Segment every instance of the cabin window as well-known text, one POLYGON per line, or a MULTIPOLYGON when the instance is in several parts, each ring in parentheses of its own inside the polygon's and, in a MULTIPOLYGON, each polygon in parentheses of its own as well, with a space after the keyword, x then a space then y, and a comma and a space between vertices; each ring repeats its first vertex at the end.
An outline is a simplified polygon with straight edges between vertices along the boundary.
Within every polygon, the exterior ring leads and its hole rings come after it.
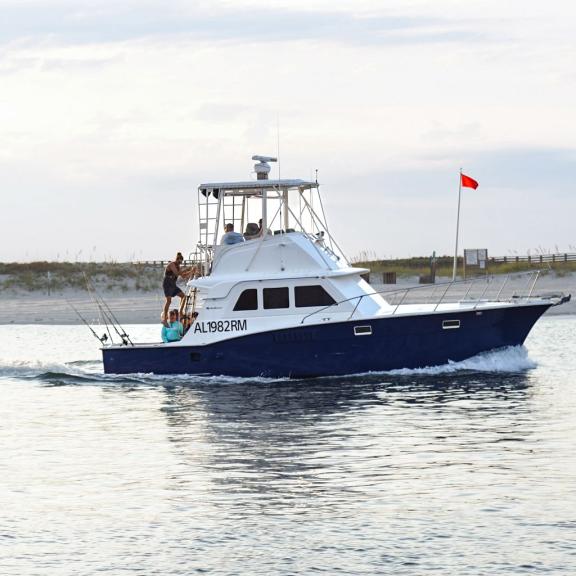
POLYGON ((289 290, 286 286, 286 288, 263 288, 263 295, 264 309, 272 309, 289 308, 289 290))
POLYGON ((309 307, 328 306, 336 303, 335 301, 329 293, 320 285, 313 285, 309 286, 299 286, 295 287, 295 307, 309 307))
POLYGON ((443 329, 456 329, 460 328, 460 320, 443 320, 442 325, 443 329))
POLYGON ((258 308, 257 289, 245 289, 240 295, 234 307, 233 311, 240 311, 257 310, 258 308))

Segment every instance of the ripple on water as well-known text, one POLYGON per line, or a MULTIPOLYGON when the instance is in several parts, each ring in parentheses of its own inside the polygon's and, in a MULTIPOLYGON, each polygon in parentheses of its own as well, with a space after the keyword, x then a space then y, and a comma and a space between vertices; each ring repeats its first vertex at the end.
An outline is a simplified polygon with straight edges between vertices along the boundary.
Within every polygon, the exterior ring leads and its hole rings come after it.
POLYGON ((43 328, 42 339, 28 327, 14 327, 27 348, 5 347, 0 365, 0 432, 3 442, 0 476, 0 574, 110 574, 305 574, 319 572, 331 574, 575 574, 576 470, 573 457, 576 401, 572 376, 575 372, 574 321, 544 318, 525 348, 513 349, 438 368, 298 381, 261 379, 103 375, 89 338, 85 341, 75 327, 43 328), (53 351, 54 343, 66 338, 66 352, 53 351), (25 358, 31 342, 37 354, 33 363, 25 358))

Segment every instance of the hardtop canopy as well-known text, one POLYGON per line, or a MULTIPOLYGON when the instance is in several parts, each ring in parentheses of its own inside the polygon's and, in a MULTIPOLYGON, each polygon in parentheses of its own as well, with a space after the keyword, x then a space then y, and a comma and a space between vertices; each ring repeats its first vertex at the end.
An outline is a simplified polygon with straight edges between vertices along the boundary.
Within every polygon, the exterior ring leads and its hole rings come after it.
POLYGON ((306 190, 319 187, 317 182, 306 181, 298 179, 291 179, 267 180, 259 180, 239 182, 226 182, 206 183, 199 185, 199 190, 204 194, 211 192, 231 192, 240 195, 254 195, 265 190, 282 190, 295 189, 306 190))

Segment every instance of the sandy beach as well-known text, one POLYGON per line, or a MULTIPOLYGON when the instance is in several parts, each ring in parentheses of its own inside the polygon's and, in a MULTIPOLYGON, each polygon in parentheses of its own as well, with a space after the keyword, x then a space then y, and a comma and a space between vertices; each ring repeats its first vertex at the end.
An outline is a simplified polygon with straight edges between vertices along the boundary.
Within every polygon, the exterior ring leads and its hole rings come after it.
MULTIPOLYGON (((40 293, 26 294, 0 294, 0 325, 11 324, 82 324, 73 306, 91 323, 98 324, 100 321, 98 309, 91 298, 85 291, 77 290, 73 290, 62 293, 49 295, 40 293)), ((157 294, 145 294, 134 292, 126 294, 103 294, 103 298, 121 323, 134 324, 148 324, 158 322, 163 305, 164 299, 160 289, 157 294)), ((174 303, 178 306, 178 298, 174 303)))
MULTIPOLYGON (((77 324, 82 323, 72 307, 73 305, 88 321, 95 324, 99 324, 99 316, 97 307, 85 290, 74 289, 49 295, 41 292, 22 293, 0 292, 0 324, 77 324)), ((148 324, 158 322, 164 301, 160 288, 157 292, 145 292, 133 290, 125 292, 103 292, 103 297, 121 323, 132 324, 148 324)), ((564 293, 576 295, 576 274, 562 275, 548 274, 540 277, 535 289, 534 294, 564 293)), ((385 285, 378 283, 382 276, 373 273, 370 283, 377 292, 394 292, 409 287, 418 285, 416 278, 399 279, 398 285, 385 285)), ((439 285, 430 285, 414 292, 410 301, 430 301, 441 294, 439 285)), ((526 294, 528 286, 528 277, 521 276, 510 279, 506 286, 506 296, 513 293, 526 294)), ((548 314, 576 314, 576 299, 567 304, 549 309, 548 314)), ((496 291, 503 278, 495 277, 494 287, 490 286, 486 298, 496 291)), ((389 296, 391 301, 400 296, 389 296)), ((176 306, 179 299, 174 299, 176 306)))

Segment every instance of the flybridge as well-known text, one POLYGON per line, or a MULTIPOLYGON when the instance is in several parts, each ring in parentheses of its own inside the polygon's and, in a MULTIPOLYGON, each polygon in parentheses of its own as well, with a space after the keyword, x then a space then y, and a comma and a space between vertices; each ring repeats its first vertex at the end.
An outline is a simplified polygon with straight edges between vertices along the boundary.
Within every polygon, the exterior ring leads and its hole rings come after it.
POLYGON ((255 155, 251 158, 257 162, 254 166, 255 180, 231 182, 210 182, 201 184, 198 188, 198 204, 199 240, 197 247, 203 274, 209 275, 219 242, 225 225, 232 225, 235 232, 242 234, 246 240, 265 242, 270 236, 300 232, 310 236, 323 248, 339 259, 345 260, 344 256, 329 232, 318 182, 299 179, 269 179, 270 162, 276 162, 276 157, 255 155))

